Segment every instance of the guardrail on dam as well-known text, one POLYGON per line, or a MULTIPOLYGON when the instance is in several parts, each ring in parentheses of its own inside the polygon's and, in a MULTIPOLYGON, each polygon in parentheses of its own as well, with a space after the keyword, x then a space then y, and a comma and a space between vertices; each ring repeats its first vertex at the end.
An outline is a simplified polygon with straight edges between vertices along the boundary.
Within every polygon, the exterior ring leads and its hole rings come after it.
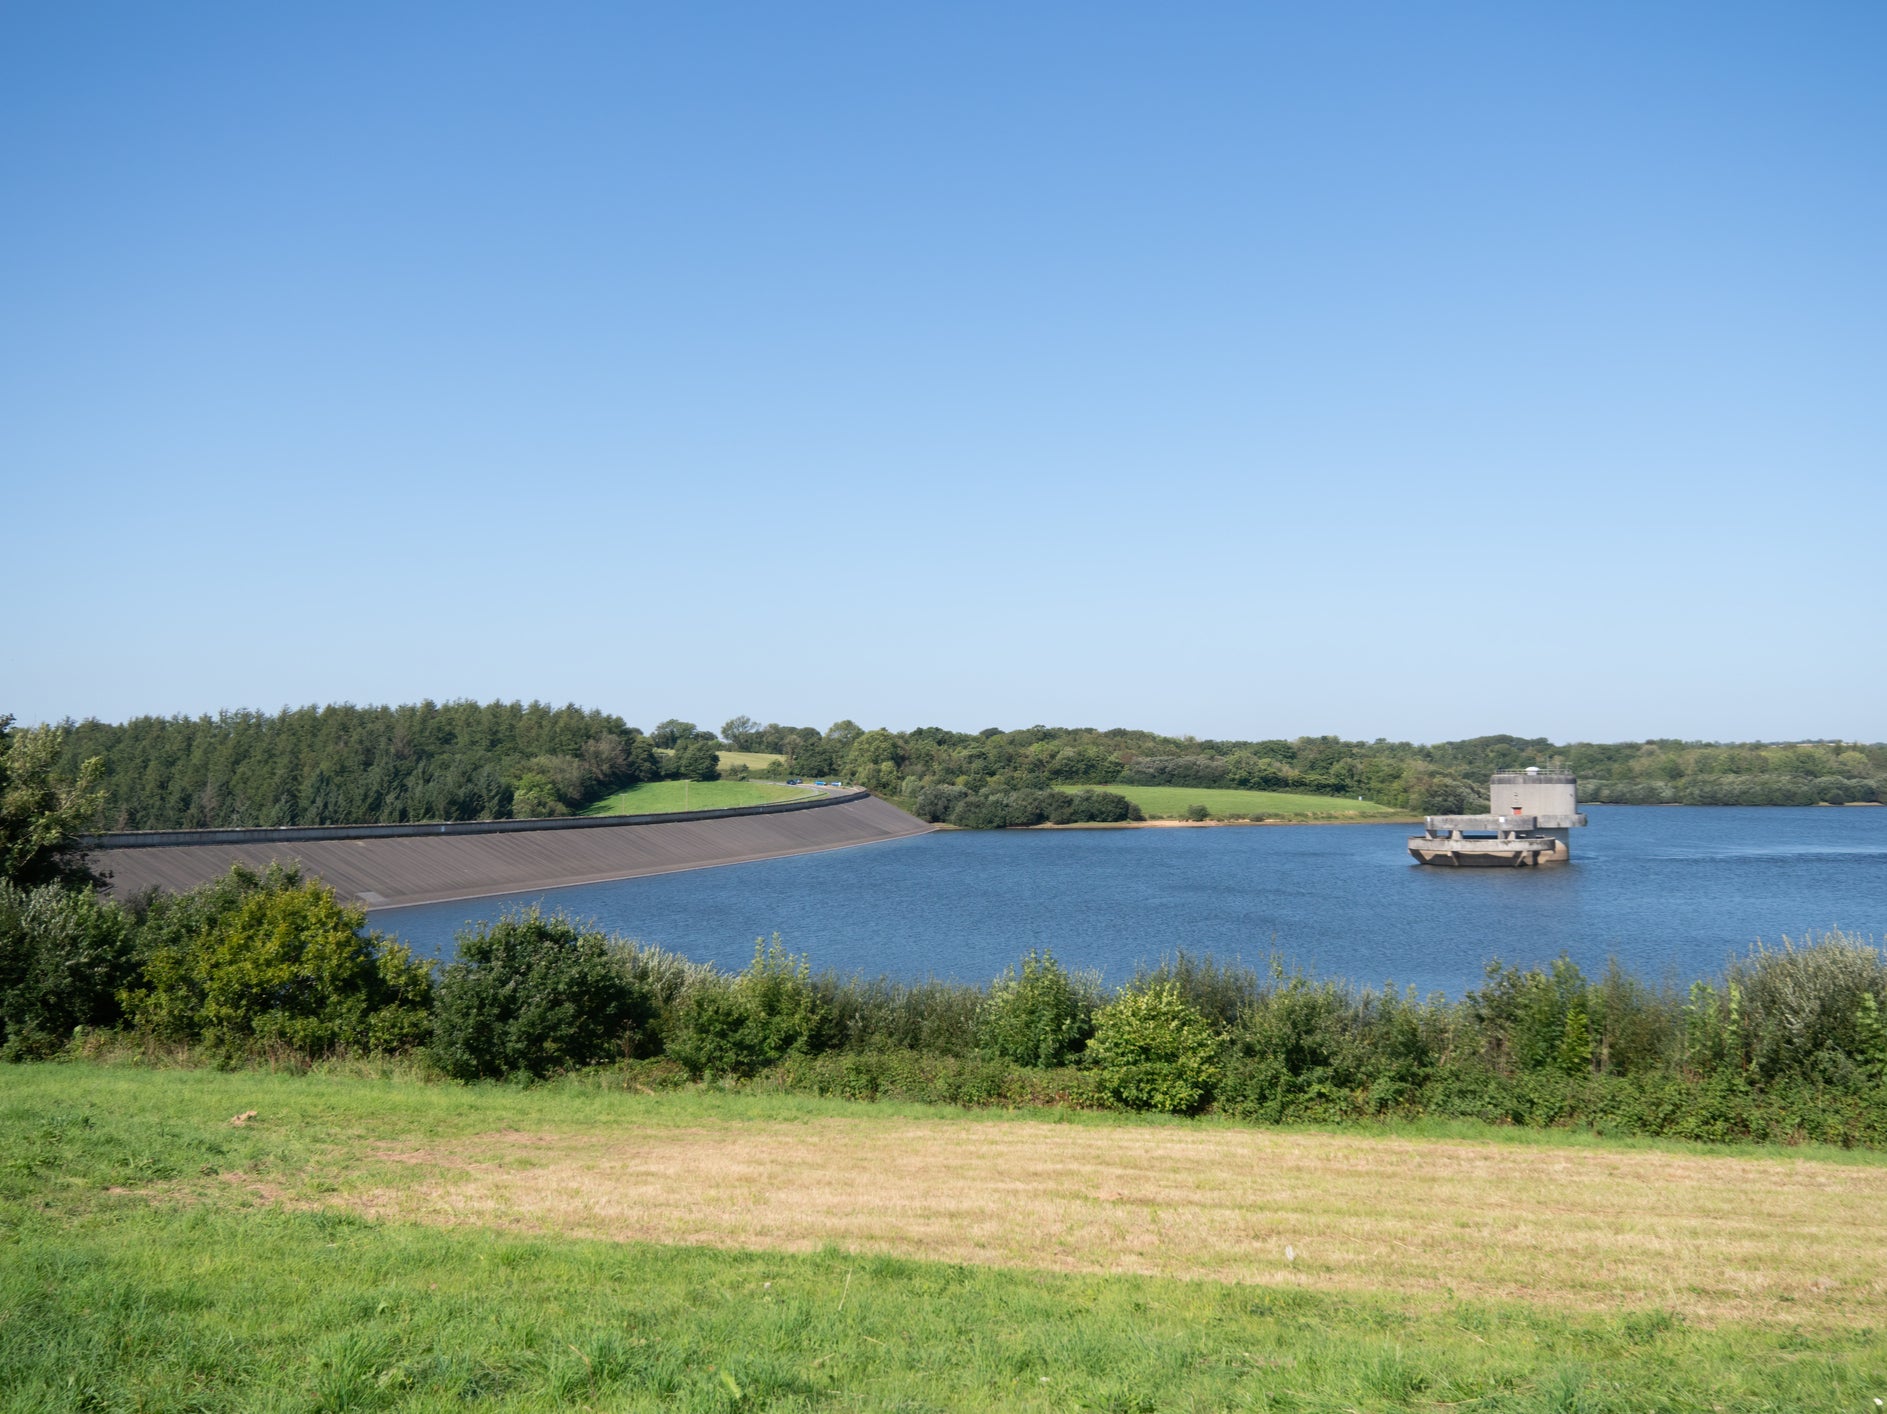
POLYGON ((867 792, 852 791, 753 806, 651 815, 408 824, 118 833, 95 836, 86 841, 93 865, 108 874, 114 893, 131 894, 153 887, 180 891, 224 875, 234 863, 260 868, 275 860, 293 862, 328 883, 341 896, 375 909, 544 889, 813 852, 912 836, 933 828, 867 792))

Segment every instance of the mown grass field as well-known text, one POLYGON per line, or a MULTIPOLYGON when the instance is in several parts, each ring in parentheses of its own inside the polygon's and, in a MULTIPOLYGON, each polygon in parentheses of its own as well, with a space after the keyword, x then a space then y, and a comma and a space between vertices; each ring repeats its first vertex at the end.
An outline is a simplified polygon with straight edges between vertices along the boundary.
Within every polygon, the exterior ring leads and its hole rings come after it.
POLYGON ((727 771, 743 764, 752 772, 783 774, 785 769, 784 759, 776 753, 746 752, 723 750, 718 753, 720 770, 727 771))
MULTIPOLYGON (((730 770, 738 765, 745 765, 750 771, 763 773, 784 772, 785 760, 777 753, 743 752, 722 749, 717 751, 719 767, 723 770, 730 770)), ((673 750, 665 748, 656 748, 656 754, 659 759, 665 760, 673 755, 673 750)))
MULTIPOLYGON (((1293 793, 1215 788, 1197 788, 1114 784, 1099 788, 1121 795, 1140 806, 1150 819, 1182 819, 1193 804, 1205 805, 1210 818, 1221 819, 1237 816, 1261 816, 1282 820, 1346 820, 1377 819, 1386 821, 1415 818, 1373 802, 1293 793)), ((1061 790, 1078 790, 1093 787, 1061 786, 1061 790)))
POLYGON ((714 781, 664 781, 646 782, 617 793, 590 806, 581 813, 587 815, 641 814, 735 807, 797 798, 815 793, 809 790, 769 782, 718 780, 714 781))
POLYGON ((582 1080, 529 1089, 429 1085, 407 1075, 230 1073, 77 1063, 0 1070, 0 1410, 511 1409, 1549 1410, 1866 1409, 1887 1390, 1887 1167, 1878 1156, 1607 1144, 1555 1134, 1287 1132, 1097 1117, 1042 1119, 693 1090, 652 1096, 582 1080))

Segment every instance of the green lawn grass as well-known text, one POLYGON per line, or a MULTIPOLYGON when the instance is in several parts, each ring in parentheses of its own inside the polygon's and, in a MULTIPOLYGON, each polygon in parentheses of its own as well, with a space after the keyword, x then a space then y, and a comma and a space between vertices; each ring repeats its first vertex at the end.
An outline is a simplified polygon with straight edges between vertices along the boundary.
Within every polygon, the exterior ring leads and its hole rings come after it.
MULTIPOLYGON (((1205 805, 1210 817, 1257 816, 1286 820, 1408 819, 1412 816, 1372 802, 1307 794, 1221 788, 1198 788, 1115 784, 1097 788, 1120 794, 1138 805, 1150 819, 1183 819, 1192 804, 1205 805)), ((1097 787, 1060 786, 1071 791, 1097 787)))
POLYGON ((1866 1408, 1887 1389, 1887 1343, 1869 1327, 1740 1322, 1705 1328, 1654 1309, 1593 1316, 1531 1305, 1337 1296, 1289 1287, 968 1267, 826 1250, 795 1255, 522 1236, 480 1226, 430 1227, 367 1219, 320 1203, 383 1141, 575 1121, 607 1126, 633 1113, 756 1112, 749 1096, 611 1096, 566 1085, 524 1091, 330 1075, 161 1071, 75 1063, 0 1069, 0 1410, 644 1410, 1392 1410, 1563 1411, 1866 1408), (230 1113, 254 1108, 257 1119, 231 1128, 230 1113))
POLYGON ((1887 1343, 1869 1328, 1742 1323, 1701 1328, 1657 1310, 1593 1316, 1534 1306, 1340 1297, 1301 1289, 971 1267, 842 1253, 739 1252, 372 1221, 320 1203, 381 1143, 583 1120, 606 1129, 632 1106, 686 1120, 725 1102, 736 1116, 756 1110, 748 1097, 622 1097, 557 1085, 524 1091, 313 1074, 171 1072, 73 1063, 0 1073, 0 1410, 546 1410, 550 1408, 1184 1410, 1677 1410, 1681 1408, 1870 1408, 1887 1370, 1887 1343), (227 1125, 237 1107, 261 1112, 243 1128, 227 1125))
POLYGON ((646 782, 617 793, 590 806, 581 813, 589 816, 660 813, 745 806, 799 798, 817 793, 806 789, 759 781, 718 780, 710 782, 666 781, 646 782))

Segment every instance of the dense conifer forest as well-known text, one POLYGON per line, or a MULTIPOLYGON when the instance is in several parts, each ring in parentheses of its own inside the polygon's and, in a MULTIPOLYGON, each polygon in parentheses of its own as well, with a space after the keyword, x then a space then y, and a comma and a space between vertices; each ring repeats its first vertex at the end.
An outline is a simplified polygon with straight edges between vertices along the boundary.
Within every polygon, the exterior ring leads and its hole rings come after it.
POLYGON ((68 775, 92 758, 101 759, 106 828, 125 830, 462 820, 559 814, 659 773, 655 752, 644 735, 611 714, 569 706, 425 702, 397 707, 337 705, 266 712, 232 711, 203 717, 140 717, 118 726, 90 720, 66 725, 60 758, 68 775))

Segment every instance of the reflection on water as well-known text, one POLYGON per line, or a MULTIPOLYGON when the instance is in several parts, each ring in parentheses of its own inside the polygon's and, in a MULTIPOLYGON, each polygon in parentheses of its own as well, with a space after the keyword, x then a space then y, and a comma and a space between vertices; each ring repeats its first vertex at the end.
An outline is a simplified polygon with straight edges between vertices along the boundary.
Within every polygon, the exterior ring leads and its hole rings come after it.
POLYGON ((983 981, 1030 948, 1051 948, 1067 965, 1098 969, 1113 981, 1179 947, 1262 964, 1275 952, 1318 975, 1456 993, 1478 981, 1489 958, 1534 963, 1565 952, 1594 972, 1612 955, 1651 980, 1708 975, 1750 944, 1837 926, 1879 937, 1887 934, 1887 808, 1598 807, 1589 807, 1591 826, 1574 834, 1574 863, 1549 870, 1450 870, 1413 866, 1403 848, 1408 827, 1375 825, 947 833, 821 854, 516 896, 378 912, 372 920, 430 954, 450 955, 454 928, 517 903, 543 901, 624 934, 731 967, 745 964, 756 937, 776 932, 821 969, 983 981))

